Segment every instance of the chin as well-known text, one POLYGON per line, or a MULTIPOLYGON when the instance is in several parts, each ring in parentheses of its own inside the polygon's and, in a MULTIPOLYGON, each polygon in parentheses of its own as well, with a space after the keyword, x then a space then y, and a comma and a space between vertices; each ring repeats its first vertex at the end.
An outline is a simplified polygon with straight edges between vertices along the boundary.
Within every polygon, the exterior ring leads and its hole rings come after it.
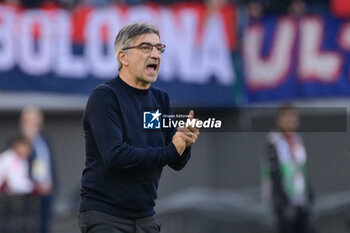
POLYGON ((157 75, 153 76, 148 76, 145 80, 151 83, 155 82, 157 79, 157 75))

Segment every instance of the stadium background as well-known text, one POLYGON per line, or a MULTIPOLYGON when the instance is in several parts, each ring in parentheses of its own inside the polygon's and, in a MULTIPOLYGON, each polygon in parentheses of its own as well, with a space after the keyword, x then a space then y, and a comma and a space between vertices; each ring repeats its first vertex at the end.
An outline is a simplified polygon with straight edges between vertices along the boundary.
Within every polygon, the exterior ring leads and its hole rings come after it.
MULTIPOLYGON (((304 5, 291 5, 297 1, 196 1, 192 2, 160 1, 147 2, 139 0, 118 2, 110 1, 61 1, 53 2, 29 1, 22 1, 20 7, 14 5, 19 1, 4 1, 0 6, 0 144, 3 150, 10 136, 16 133, 20 109, 29 104, 35 104, 42 108, 46 116, 45 133, 50 139, 55 153, 59 184, 54 211, 53 232, 78 233, 76 217, 79 194, 80 179, 84 161, 84 144, 81 119, 88 94, 96 85, 106 79, 113 78, 116 73, 109 46, 119 28, 125 23, 140 20, 158 25, 167 46, 157 86, 168 91, 175 106, 182 107, 274 107, 285 101, 293 102, 298 107, 310 108, 321 107, 320 113, 302 116, 312 121, 326 116, 332 129, 334 113, 332 107, 349 108, 348 46, 350 38, 346 31, 347 19, 350 15, 350 5, 345 0, 321 1, 306 1, 304 5), (59 21, 52 30, 45 24, 59 21), (310 42, 302 38, 313 38, 320 43, 310 42), (320 24, 307 20, 316 18, 320 24), (277 26, 287 21, 283 28, 277 26), (91 26, 85 25, 92 21, 91 26)), ((274 116, 271 112, 260 111, 252 115, 239 111, 237 118, 241 128, 235 132, 202 133, 193 150, 193 155, 187 167, 179 173, 165 168, 160 184, 157 210, 163 223, 163 232, 217 233, 240 232, 272 232, 272 217, 267 204, 260 200, 260 173, 259 148, 266 132, 254 132, 250 123, 255 119, 261 124, 272 124, 274 116)), ((350 153, 348 128, 335 132, 302 132, 309 158, 308 164, 311 178, 316 195, 315 215, 319 232, 348 232, 350 194, 349 175, 350 153)))

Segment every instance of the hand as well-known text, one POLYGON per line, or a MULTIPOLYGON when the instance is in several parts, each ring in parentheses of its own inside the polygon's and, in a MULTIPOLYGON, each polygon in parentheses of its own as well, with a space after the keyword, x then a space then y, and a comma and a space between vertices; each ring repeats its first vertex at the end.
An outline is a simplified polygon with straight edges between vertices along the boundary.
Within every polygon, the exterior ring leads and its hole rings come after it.
POLYGON ((184 138, 186 137, 184 133, 180 132, 176 132, 172 139, 172 143, 173 143, 176 149, 180 156, 182 155, 186 147, 186 142, 184 138))
MULTIPOLYGON (((182 132, 185 140, 186 142, 186 147, 188 147, 194 144, 196 141, 200 133, 199 134, 199 129, 196 127, 191 127, 191 126, 186 128, 184 127, 179 127, 177 132, 182 132)), ((192 120, 194 116, 194 112, 192 109, 189 114, 189 119, 192 120)), ((197 119, 194 120, 197 121, 197 119)))
POLYGON ((47 195, 51 194, 53 190, 53 186, 50 184, 40 184, 37 188, 39 194, 42 195, 47 195))

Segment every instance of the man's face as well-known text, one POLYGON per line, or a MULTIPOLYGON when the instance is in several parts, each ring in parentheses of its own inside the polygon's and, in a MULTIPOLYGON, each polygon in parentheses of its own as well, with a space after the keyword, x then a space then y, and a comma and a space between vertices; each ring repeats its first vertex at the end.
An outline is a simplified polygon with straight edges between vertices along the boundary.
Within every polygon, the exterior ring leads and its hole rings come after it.
POLYGON ((286 110, 281 113, 280 114, 277 121, 278 125, 280 129, 281 130, 285 132, 292 132, 296 131, 299 125, 299 118, 298 114, 295 110, 289 109, 291 110, 286 110))
POLYGON ((34 110, 25 113, 21 116, 21 120, 20 124, 21 126, 22 132, 25 136, 31 140, 35 138, 39 132, 40 132, 43 121, 41 113, 34 110))
MULTIPOLYGON (((135 82, 143 86, 147 86, 151 83, 156 81, 160 66, 161 56, 160 52, 154 47, 150 53, 145 52, 141 49, 137 48, 126 50, 126 57, 128 64, 122 67, 128 70, 132 77, 136 79, 135 82)), ((160 40, 157 34, 151 33, 147 33, 137 37, 130 46, 136 46, 142 43, 149 43, 153 45, 159 44, 160 40)))

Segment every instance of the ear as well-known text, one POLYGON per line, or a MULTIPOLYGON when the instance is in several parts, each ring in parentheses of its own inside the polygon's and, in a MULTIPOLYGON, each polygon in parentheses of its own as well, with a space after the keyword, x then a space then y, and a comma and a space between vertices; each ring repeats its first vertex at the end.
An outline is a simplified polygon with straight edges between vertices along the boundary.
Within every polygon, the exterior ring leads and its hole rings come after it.
POLYGON ((128 61, 128 54, 121 50, 120 50, 118 54, 119 59, 121 63, 123 66, 127 66, 129 62, 128 61))

